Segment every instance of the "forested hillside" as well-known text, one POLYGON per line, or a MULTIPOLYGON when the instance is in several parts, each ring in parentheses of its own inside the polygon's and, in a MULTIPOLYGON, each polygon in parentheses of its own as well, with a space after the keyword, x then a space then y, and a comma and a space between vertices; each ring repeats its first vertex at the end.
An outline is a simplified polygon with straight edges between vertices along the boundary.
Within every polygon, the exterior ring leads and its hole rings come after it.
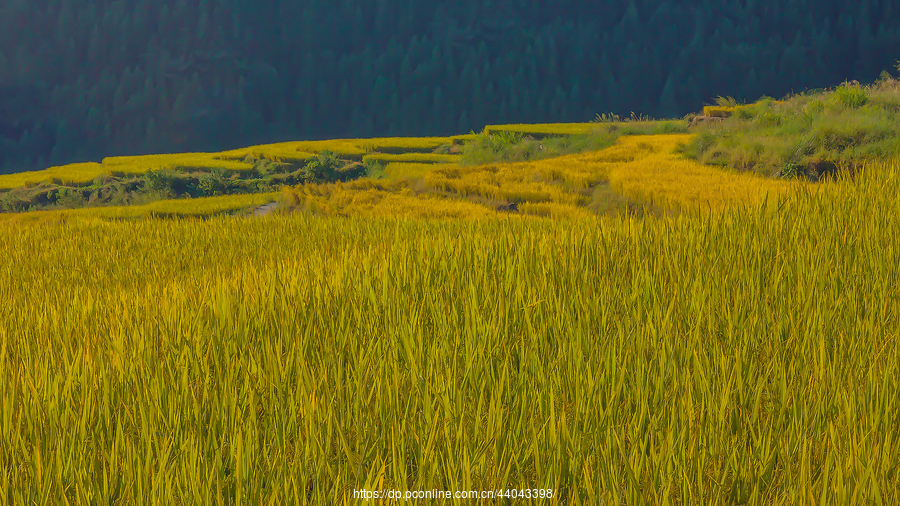
POLYGON ((892 68, 900 46, 900 2, 872 0, 849 2, 814 0, 755 1, 693 0, 599 0, 498 0, 479 2, 391 0, 115 0, 6 0, 0 4, 0 174, 118 155, 188 151, 211 151, 280 140, 403 135, 445 135, 463 133, 486 124, 588 121, 598 112, 637 113, 660 117, 682 116, 721 94, 747 100, 829 85, 846 79, 873 80, 884 69, 892 68))

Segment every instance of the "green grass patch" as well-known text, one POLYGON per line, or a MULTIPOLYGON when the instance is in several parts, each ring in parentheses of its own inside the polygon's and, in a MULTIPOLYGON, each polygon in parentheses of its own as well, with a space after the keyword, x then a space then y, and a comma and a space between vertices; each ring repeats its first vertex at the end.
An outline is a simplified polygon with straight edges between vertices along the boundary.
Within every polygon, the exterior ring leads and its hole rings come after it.
POLYGON ((543 159, 604 149, 613 145, 621 135, 651 135, 681 133, 687 133, 687 121, 682 119, 676 120, 653 120, 638 118, 622 121, 616 116, 600 115, 595 123, 562 124, 554 125, 510 125, 486 127, 482 133, 476 135, 463 146, 460 164, 465 166, 504 162, 514 162, 543 159))
POLYGON ((766 97, 752 104, 732 108, 730 115, 717 123, 699 128, 693 141, 685 146, 684 154, 704 163, 776 177, 800 177, 817 180, 844 167, 852 174, 855 167, 867 160, 887 160, 900 154, 900 138, 897 134, 897 126, 900 122, 900 84, 889 76, 870 86, 862 86, 857 83, 846 83, 834 89, 811 92, 789 97, 780 102, 766 97))

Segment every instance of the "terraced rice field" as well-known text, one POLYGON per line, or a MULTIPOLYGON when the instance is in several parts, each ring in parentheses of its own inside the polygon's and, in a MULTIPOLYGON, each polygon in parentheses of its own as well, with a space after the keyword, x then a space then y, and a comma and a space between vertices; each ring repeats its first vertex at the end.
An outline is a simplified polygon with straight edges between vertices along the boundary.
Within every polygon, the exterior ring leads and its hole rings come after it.
MULTIPOLYGON (((546 160, 464 167, 447 163, 387 165, 388 178, 285 188, 279 204, 295 213, 260 217, 223 215, 268 204, 277 194, 163 201, 147 207, 103 208, 0 215, 0 499, 9 504, 358 504, 353 490, 552 490, 546 504, 894 504, 900 501, 897 337, 900 188, 897 164, 870 164, 857 180, 810 185, 720 171, 681 158, 674 150, 684 136, 625 137, 609 149, 546 160), (664 207, 657 217, 609 213, 600 205, 614 195, 664 207)), ((496 499, 477 498, 471 504, 498 504, 496 499)))

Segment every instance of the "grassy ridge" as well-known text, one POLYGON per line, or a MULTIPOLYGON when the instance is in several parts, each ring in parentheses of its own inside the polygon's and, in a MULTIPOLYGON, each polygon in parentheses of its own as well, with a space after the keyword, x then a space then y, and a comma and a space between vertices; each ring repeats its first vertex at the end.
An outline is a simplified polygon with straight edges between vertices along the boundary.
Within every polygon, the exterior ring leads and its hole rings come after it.
POLYGON ((593 123, 554 123, 550 124, 520 124, 498 125, 487 125, 484 129, 484 133, 490 135, 502 132, 509 132, 525 134, 530 134, 534 136, 567 135, 585 135, 594 132, 598 129, 598 125, 593 123))
POLYGON ((621 131, 627 134, 641 134, 646 135, 660 133, 669 133, 684 132, 686 128, 686 122, 682 120, 662 120, 662 121, 636 117, 627 121, 622 121, 616 116, 609 117, 615 121, 608 121, 606 116, 600 116, 597 121, 589 123, 566 123, 532 124, 489 125, 484 128, 484 134, 491 135, 505 133, 511 133, 529 135, 535 138, 540 138, 565 135, 570 136, 587 136, 607 133, 611 131, 621 131))
POLYGON ((729 117, 698 131, 697 137, 685 148, 685 154, 705 164, 718 166, 770 176, 816 180, 845 168, 850 170, 868 160, 888 160, 900 155, 900 137, 897 133, 897 125, 900 120, 900 82, 886 74, 877 82, 868 86, 848 82, 833 89, 792 96, 780 102, 765 98, 753 104, 728 108, 729 117))
MULTIPOLYGON (((383 181, 366 178, 328 184, 303 184, 282 189, 283 207, 324 215, 447 217, 477 217, 496 216, 498 211, 529 215, 560 217, 589 217, 593 215, 647 212, 659 214, 687 211, 718 211, 735 204, 749 205, 769 195, 773 196, 801 183, 761 179, 750 175, 724 172, 684 159, 674 151, 689 140, 691 135, 623 136, 614 146, 602 150, 525 162, 462 166, 448 163, 416 164, 391 162, 385 168, 383 181)), ((73 213, 35 213, 23 215, 22 220, 61 216, 94 216, 112 219, 140 217, 155 213, 161 216, 206 216, 215 212, 229 213, 274 199, 272 192, 209 199, 165 200, 140 205, 86 209, 73 213)), ((158 191, 170 190, 175 181, 164 178, 165 174, 151 173, 158 191)), ((237 184, 224 180, 202 180, 204 187, 211 191, 225 184, 237 184)), ((332 156, 318 155, 327 166, 338 167, 340 160, 332 156)), ((3 214, 5 220, 20 220, 13 214, 3 214)))
POLYGON ((497 220, 441 221, 280 216, 265 220, 217 217, 206 221, 77 221, 0 229, 0 406, 0 495, 4 502, 186 504, 352 503, 352 489, 481 490, 515 487, 553 488, 558 504, 700 504, 897 503, 900 499, 897 353, 899 250, 890 246, 899 234, 900 184, 897 167, 877 166, 856 181, 798 187, 765 206, 657 220, 497 220))
POLYGON ((622 135, 653 135, 687 133, 688 124, 687 120, 653 120, 637 117, 623 121, 616 115, 598 115, 597 121, 593 123, 560 124, 512 125, 492 125, 485 128, 484 132, 476 135, 464 143, 460 165, 478 165, 501 162, 515 162, 553 158, 559 156, 603 149, 613 145, 622 135))

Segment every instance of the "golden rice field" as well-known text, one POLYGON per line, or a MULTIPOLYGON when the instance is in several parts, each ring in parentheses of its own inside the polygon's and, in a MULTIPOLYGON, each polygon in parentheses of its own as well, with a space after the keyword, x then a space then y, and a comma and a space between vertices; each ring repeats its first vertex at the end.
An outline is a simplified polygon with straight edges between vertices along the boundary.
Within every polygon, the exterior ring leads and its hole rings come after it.
POLYGON ((775 180, 750 173, 739 173, 701 164, 685 158, 674 151, 677 145, 687 142, 691 135, 684 134, 673 135, 631 136, 621 138, 617 145, 597 153, 597 161, 610 163, 607 176, 616 190, 625 194, 674 207, 682 211, 691 211, 705 207, 717 211, 733 205, 750 204, 767 194, 771 197, 784 193, 797 186, 814 187, 808 183, 785 180, 775 180))
POLYGON ((551 124, 517 124, 495 125, 487 125, 484 129, 484 133, 489 134, 493 134, 503 132, 508 132, 524 134, 534 134, 543 136, 550 135, 581 135, 588 134, 597 130, 601 126, 595 123, 553 123, 551 124))
POLYGON ((0 213, 0 224, 7 223, 19 224, 67 221, 72 219, 83 220, 130 220, 150 218, 206 218, 221 214, 247 210, 280 200, 280 193, 241 194, 189 199, 181 199, 163 200, 141 205, 97 207, 86 208, 36 211, 20 213, 0 213))
POLYGON ((533 161, 466 166, 451 164, 390 164, 386 167, 387 181, 360 180, 322 185, 304 185, 283 189, 288 205, 322 215, 367 216, 471 217, 498 215, 490 203, 514 202, 521 214, 558 217, 591 217, 597 213, 585 209, 598 206, 598 201, 608 198, 610 189, 623 196, 682 212, 718 212, 728 206, 747 205, 782 194, 794 187, 809 185, 803 183, 728 172, 686 159, 675 152, 677 146, 688 141, 691 135, 671 134, 647 136, 623 136, 612 146, 602 150, 533 161))
POLYGON ((380 154, 372 154, 364 155, 362 159, 364 162, 369 160, 387 163, 395 162, 402 163, 454 163, 459 161, 461 157, 459 155, 451 154, 423 153, 380 154))
MULTIPOLYGON (((444 490, 552 489, 554 498, 510 503, 571 504, 895 504, 900 502, 900 448, 898 322, 900 171, 895 164, 870 165, 854 183, 793 184, 710 170, 674 155, 678 136, 626 137, 607 150, 540 161, 477 167, 436 166, 416 177, 424 187, 399 179, 316 185, 284 191, 284 202, 319 212, 254 218, 162 219, 147 211, 141 220, 109 219, 104 208, 86 209, 68 219, 0 220, 0 502, 7 504, 355 504, 353 489, 444 490), (658 218, 610 217, 587 212, 579 191, 601 183, 684 211, 658 218), (557 206, 556 219, 500 213, 467 198, 505 190, 523 206, 557 206), (441 196, 426 190, 444 184, 441 196)), ((181 210, 199 208, 206 199, 192 199, 181 210)), ((466 499, 468 504, 498 504, 498 500, 466 499)))
POLYGON ((152 170, 197 170, 224 169, 230 171, 251 171, 255 166, 247 158, 265 159, 282 162, 301 162, 313 158, 320 152, 329 151, 354 159, 362 159, 363 155, 371 153, 379 160, 403 162, 424 160, 438 162, 456 161, 459 157, 451 155, 430 155, 425 154, 445 144, 456 144, 475 138, 475 134, 446 137, 410 137, 313 141, 298 141, 254 146, 215 153, 188 153, 106 157, 100 163, 94 162, 77 163, 54 167, 42 170, 0 175, 0 190, 42 183, 81 185, 89 184, 99 177, 133 174, 143 174, 152 170))
MULTIPOLYGON (((427 162, 389 162, 385 164, 384 172, 388 178, 396 180, 407 178, 414 179, 419 179, 436 168, 443 165, 427 162)), ((443 166, 458 166, 458 163, 449 163, 443 166)))
POLYGON ((445 144, 454 144, 475 138, 474 134, 446 137, 404 137, 361 139, 340 139, 316 141, 295 141, 244 148, 222 152, 217 155, 222 159, 243 159, 248 156, 259 158, 280 159, 290 159, 296 157, 298 153, 318 153, 324 151, 328 151, 352 158, 361 159, 363 155, 374 152, 390 154, 399 154, 411 152, 429 152, 445 144))
POLYGON ((95 162, 86 162, 48 168, 43 170, 0 175, 0 190, 9 189, 46 182, 55 182, 59 184, 80 184, 89 182, 100 176, 111 174, 103 165, 95 162))
POLYGON ((0 175, 0 190, 45 183, 72 185, 76 186, 89 184, 97 178, 107 176, 121 176, 131 174, 143 174, 152 170, 206 170, 217 168, 233 171, 248 171, 253 169, 253 163, 234 160, 220 160, 210 153, 186 153, 182 154, 147 155, 103 158, 102 163, 90 162, 63 165, 42 170, 0 175))

